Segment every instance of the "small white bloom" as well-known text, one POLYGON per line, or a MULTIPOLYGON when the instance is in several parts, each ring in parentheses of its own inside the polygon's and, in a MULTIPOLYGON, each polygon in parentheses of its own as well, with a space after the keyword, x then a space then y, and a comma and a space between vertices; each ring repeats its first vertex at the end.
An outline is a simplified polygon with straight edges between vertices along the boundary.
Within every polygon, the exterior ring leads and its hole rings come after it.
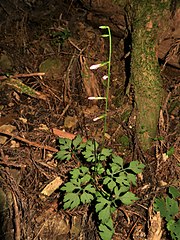
POLYGON ((88 97, 89 100, 97 100, 106 99, 106 97, 88 97))
POLYGON ((105 74, 102 78, 104 79, 102 80, 107 80, 108 78, 107 74, 106 76, 105 74))
POLYGON ((90 68, 90 70, 94 70, 97 69, 103 65, 101 64, 94 64, 96 65, 91 65, 90 68))
POLYGON ((106 117, 105 113, 104 115, 102 115, 93 119, 93 121, 96 121, 102 119, 106 117))

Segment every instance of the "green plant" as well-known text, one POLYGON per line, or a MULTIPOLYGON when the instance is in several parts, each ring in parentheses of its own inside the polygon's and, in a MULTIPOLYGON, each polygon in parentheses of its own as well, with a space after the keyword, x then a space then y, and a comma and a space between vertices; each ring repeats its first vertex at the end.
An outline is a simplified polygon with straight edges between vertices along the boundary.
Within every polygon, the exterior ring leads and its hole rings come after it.
POLYGON ((156 198, 154 204, 154 209, 157 213, 159 211, 161 215, 162 219, 163 217, 167 223, 167 228, 170 233, 173 240, 180 240, 180 219, 177 219, 177 215, 179 211, 178 201, 177 199, 180 195, 180 191, 178 191, 175 187, 171 186, 169 188, 168 196, 165 198, 156 198))
POLYGON ((112 214, 120 204, 131 204, 138 199, 130 190, 131 185, 136 185, 136 174, 140 173, 145 166, 137 161, 132 161, 128 166, 124 166, 122 158, 113 153, 112 149, 104 148, 100 149, 99 144, 95 141, 88 140, 86 143, 82 143, 82 138, 78 135, 74 140, 64 139, 59 139, 60 151, 57 153, 56 158, 61 161, 63 160, 68 161, 73 158, 77 163, 77 167, 69 172, 69 181, 67 182, 61 187, 60 191, 64 193, 63 204, 64 209, 68 208, 72 209, 77 207, 81 204, 90 204, 93 208, 97 216, 97 222, 100 236, 104 240, 110 240, 114 232, 112 214))
POLYGON ((51 41, 53 44, 54 45, 58 45, 59 43, 62 47, 64 43, 71 35, 70 31, 67 29, 63 29, 60 31, 56 31, 52 32, 51 36, 50 34, 51 40, 51 41))
POLYGON ((100 116, 95 118, 94 121, 104 118, 104 133, 103 137, 105 136, 107 129, 107 118, 108 106, 109 94, 110 84, 111 68, 111 64, 112 46, 112 41, 111 32, 109 26, 101 26, 98 28, 103 29, 107 29, 108 33, 107 34, 103 34, 102 37, 106 38, 107 36, 109 39, 109 52, 108 61, 97 64, 90 67, 91 70, 99 68, 107 65, 107 75, 103 76, 103 80, 107 80, 106 92, 106 96, 104 97, 89 97, 90 100, 98 100, 105 99, 105 112, 104 114, 100 116))

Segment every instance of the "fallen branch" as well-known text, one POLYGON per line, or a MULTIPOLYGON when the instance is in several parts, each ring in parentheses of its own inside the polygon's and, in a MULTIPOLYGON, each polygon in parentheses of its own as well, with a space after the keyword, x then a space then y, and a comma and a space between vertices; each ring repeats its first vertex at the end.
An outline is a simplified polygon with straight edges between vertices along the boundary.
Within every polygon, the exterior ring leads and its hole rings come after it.
POLYGON ((3 135, 9 136, 15 139, 28 144, 28 145, 32 146, 46 150, 53 152, 58 152, 58 149, 48 146, 45 146, 40 144, 36 142, 33 142, 18 136, 13 135, 15 134, 8 133, 1 131, 0 130, 0 134, 4 134, 3 135))
POLYGON ((46 73, 42 73, 38 72, 40 73, 36 73, 22 74, 18 74, 7 76, 3 75, 5 76, 0 76, 0 80, 4 80, 10 78, 23 78, 27 77, 40 76, 44 76, 45 74, 46 73))

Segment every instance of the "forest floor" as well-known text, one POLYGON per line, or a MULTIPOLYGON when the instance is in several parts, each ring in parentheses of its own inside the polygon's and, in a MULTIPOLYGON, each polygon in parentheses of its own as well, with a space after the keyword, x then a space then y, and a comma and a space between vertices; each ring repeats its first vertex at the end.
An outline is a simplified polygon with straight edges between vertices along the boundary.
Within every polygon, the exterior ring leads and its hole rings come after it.
MULTIPOLYGON (((103 32, 98 28, 90 25, 85 19, 85 11, 76 5, 63 4, 61 14, 55 12, 48 21, 46 17, 39 19, 38 14, 29 19, 25 18, 13 25, 11 21, 1 25, 0 48, 0 161, 1 176, 14 193, 18 203, 18 211, 21 221, 19 227, 25 239, 80 239, 81 227, 85 229, 84 239, 98 239, 93 217, 87 207, 80 207, 72 211, 64 211, 62 208, 58 188, 48 197, 42 198, 41 191, 51 182, 59 176, 64 182, 67 177, 67 172, 76 167, 73 162, 59 163, 55 156, 58 149, 58 137, 72 138, 78 134, 87 139, 95 140, 101 144, 103 137, 103 130, 104 124, 103 120, 93 121, 93 119, 103 114, 105 106, 104 101, 89 101, 88 96, 105 96, 107 83, 101 78, 107 74, 106 68, 100 68, 96 70, 90 70, 91 65, 106 61, 108 57, 108 40, 101 36, 103 32)), ((147 165, 142 175, 138 177, 138 185, 131 189, 140 199, 131 206, 121 206, 114 217, 115 234, 113 239, 132 239, 136 240, 146 239, 149 226, 150 218, 153 214, 152 206, 155 197, 165 195, 170 184, 180 189, 179 179, 180 175, 180 142, 179 107, 180 103, 179 90, 180 70, 167 65, 162 73, 166 95, 160 117, 158 133, 159 138, 154 142, 154 153, 150 155, 143 155, 138 146, 135 136, 135 116, 136 118, 133 87, 129 85, 127 77, 129 69, 127 69, 128 57, 125 56, 124 39, 112 35, 112 57, 109 108, 107 120, 107 136, 105 140, 105 146, 123 158, 126 164, 136 159, 147 165), (129 92, 125 91, 130 86, 129 92)), ((163 226, 163 239, 171 239, 163 226)))

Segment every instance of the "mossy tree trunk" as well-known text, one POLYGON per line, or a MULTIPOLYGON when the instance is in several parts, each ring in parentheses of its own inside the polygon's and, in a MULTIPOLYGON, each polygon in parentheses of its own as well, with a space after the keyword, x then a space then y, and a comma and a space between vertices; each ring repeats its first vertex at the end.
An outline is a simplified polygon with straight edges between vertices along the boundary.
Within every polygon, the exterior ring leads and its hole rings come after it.
POLYGON ((162 20, 165 12, 169 7, 169 1, 145 0, 134 0, 133 3, 132 8, 135 14, 133 21, 132 46, 132 61, 131 65, 132 81, 135 91, 135 99, 137 108, 136 131, 137 136, 142 150, 145 151, 151 148, 152 142, 155 137, 156 137, 159 114, 164 93, 162 85, 162 81, 160 75, 160 69, 157 58, 155 49, 160 20, 162 20))

